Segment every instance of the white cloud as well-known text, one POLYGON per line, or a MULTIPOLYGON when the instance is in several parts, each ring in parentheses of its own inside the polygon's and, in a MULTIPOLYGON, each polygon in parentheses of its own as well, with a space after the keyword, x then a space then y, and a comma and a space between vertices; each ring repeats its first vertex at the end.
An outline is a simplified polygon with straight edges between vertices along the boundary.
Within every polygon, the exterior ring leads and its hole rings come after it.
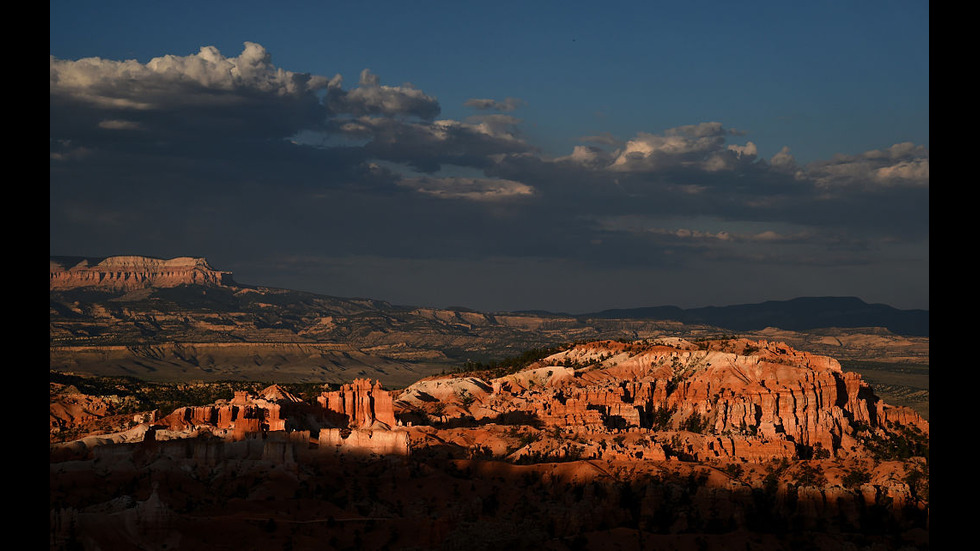
POLYGON ((569 162, 593 168, 598 168, 607 166, 612 163, 614 159, 613 155, 600 148, 593 146, 586 146, 580 145, 574 147, 572 153, 568 156, 556 158, 555 162, 569 162))
POLYGON ((50 55, 50 91, 52 96, 67 97, 104 108, 140 110, 155 109, 173 105, 221 104, 235 101, 235 92, 262 93, 277 96, 299 96, 327 88, 328 80, 324 77, 291 72, 272 66, 270 54, 260 45, 246 41, 244 51, 237 57, 227 58, 212 46, 201 47, 199 53, 187 56, 164 55, 142 64, 135 60, 115 61, 95 57, 76 60, 62 60, 50 55), (214 94, 217 90, 229 94, 214 94))
POLYGON ((794 157, 790 152, 790 147, 785 146, 770 159, 770 165, 777 169, 787 171, 794 171, 798 168, 794 157))
POLYGON ((744 146, 734 145, 729 145, 728 150, 733 152, 739 157, 755 157, 758 153, 756 145, 753 142, 749 141, 744 146))
POLYGON ((408 83, 396 87, 380 85, 380 78, 365 68, 360 75, 359 87, 344 91, 341 87, 342 80, 336 77, 330 81, 327 103, 331 110, 336 113, 359 115, 380 115, 384 116, 411 115, 430 120, 439 114, 440 108, 437 99, 417 89, 408 83))
MULTIPOLYGON (((690 125, 669 129, 660 136, 639 131, 636 138, 628 141, 624 149, 620 152, 610 168, 625 171, 649 171, 676 165, 699 166, 705 170, 714 171, 726 168, 730 162, 717 154, 726 153, 740 155, 740 151, 724 149, 725 136, 729 133, 717 122, 708 122, 695 125, 690 125)), ((754 146, 742 146, 746 153, 754 150, 754 146)))

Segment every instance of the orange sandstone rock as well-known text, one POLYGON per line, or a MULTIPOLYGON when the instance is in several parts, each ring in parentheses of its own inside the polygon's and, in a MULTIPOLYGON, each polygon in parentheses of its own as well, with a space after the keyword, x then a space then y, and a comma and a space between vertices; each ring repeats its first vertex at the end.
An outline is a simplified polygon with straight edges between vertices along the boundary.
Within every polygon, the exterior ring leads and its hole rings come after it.
MULTIPOLYGON (((886 432, 890 425, 909 426, 928 434, 928 423, 909 408, 895 408, 882 403, 858 374, 843 372, 839 363, 832 358, 799 351, 779 342, 728 339, 695 343, 671 337, 652 344, 641 341, 632 343, 606 341, 580 344, 531 364, 523 371, 480 383, 491 391, 480 396, 480 407, 469 410, 477 422, 494 422, 520 413, 547 430, 551 428, 589 435, 639 430, 655 435, 699 434, 701 439, 682 438, 667 449, 674 454, 699 459, 733 459, 763 462, 774 457, 806 457, 820 449, 837 455, 855 450, 861 444, 856 427, 886 432)), ((441 412, 445 423, 460 415, 445 398, 430 391, 435 388, 453 388, 453 376, 424 380, 402 391, 396 404, 402 412, 416 408, 441 412)), ((596 453, 609 459, 618 454, 607 447, 596 453)))
POLYGON ((380 424, 382 428, 391 428, 397 425, 394 414, 392 398, 390 394, 382 389, 379 380, 372 384, 368 379, 355 379, 351 384, 345 385, 339 390, 323 393, 318 399, 318 403, 328 411, 348 416, 350 428, 375 428, 380 424))

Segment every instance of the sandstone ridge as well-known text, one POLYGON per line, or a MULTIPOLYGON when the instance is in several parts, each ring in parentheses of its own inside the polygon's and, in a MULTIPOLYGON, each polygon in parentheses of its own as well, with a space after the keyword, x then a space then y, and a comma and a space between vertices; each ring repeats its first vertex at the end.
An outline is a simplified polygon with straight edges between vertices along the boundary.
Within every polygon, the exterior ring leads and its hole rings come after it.
MULTIPOLYGON (((51 548, 67 548, 82 538, 116 549, 120 540, 154 541, 154 534, 179 535, 180 548, 286 547, 315 548, 402 549, 486 548, 477 544, 496 534, 511 535, 498 548, 553 550, 639 548, 718 551, 730 549, 928 549, 928 423, 909 409, 885 405, 858 375, 844 371, 835 359, 793 349, 782 342, 745 339, 694 340, 663 338, 634 341, 595 341, 571 345, 515 369, 474 371, 424 379, 400 392, 383 390, 377 381, 358 379, 330 390, 306 388, 303 399, 276 384, 258 392, 239 391, 208 406, 182 407, 167 415, 139 414, 120 432, 94 434, 51 446, 51 548)), ((66 404, 58 418, 68 425, 113 409, 115 402, 81 396, 74 385, 52 385, 52 430, 56 421, 54 402, 66 404)))
POLYGON ((62 290, 82 288, 90 288, 113 291, 126 291, 152 287, 172 287, 188 284, 211 286, 233 285, 230 272, 214 270, 204 258, 180 257, 169 259, 162 259, 140 256, 115 256, 101 259, 50 257, 50 290, 62 290))
POLYGON ((428 378, 405 389, 395 400, 396 415, 439 418, 444 425, 484 425, 522 417, 527 425, 538 426, 543 437, 540 444, 517 451, 512 460, 523 454, 537 454, 561 459, 571 455, 593 459, 686 458, 697 461, 729 460, 759 462, 778 457, 790 459, 861 456, 888 439, 905 439, 910 433, 927 439, 929 423, 908 407, 886 405, 856 373, 844 372, 836 359, 796 350, 780 342, 728 339, 693 342, 678 338, 624 342, 608 341, 579 344, 538 361, 517 372, 483 379, 474 373, 428 378), (629 435, 625 445, 608 446, 609 434, 629 435))

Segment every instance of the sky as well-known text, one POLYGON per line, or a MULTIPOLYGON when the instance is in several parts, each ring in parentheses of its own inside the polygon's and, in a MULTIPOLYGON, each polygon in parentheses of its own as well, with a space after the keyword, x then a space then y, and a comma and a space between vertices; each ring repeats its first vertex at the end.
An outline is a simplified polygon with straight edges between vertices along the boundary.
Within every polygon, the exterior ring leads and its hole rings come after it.
POLYGON ((904 309, 929 308, 929 12, 927 1, 692 2, 253 2, 78 2, 50 1, 50 254, 76 256, 205 257, 213 268, 233 272, 236 282, 422 306, 462 306, 483 311, 546 310, 571 313, 649 306, 722 306, 810 296, 851 296, 904 309))

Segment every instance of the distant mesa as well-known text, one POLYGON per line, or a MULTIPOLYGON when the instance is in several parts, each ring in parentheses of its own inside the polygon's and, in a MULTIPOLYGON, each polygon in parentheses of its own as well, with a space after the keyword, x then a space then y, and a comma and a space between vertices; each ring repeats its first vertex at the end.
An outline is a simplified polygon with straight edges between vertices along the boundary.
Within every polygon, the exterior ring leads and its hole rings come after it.
MULTIPOLYGON (((574 319, 587 324, 592 320, 645 320, 678 322, 690 325, 706 325, 734 331, 755 331, 773 327, 794 331, 805 331, 822 328, 863 328, 880 327, 898 335, 929 337, 929 311, 920 309, 902 310, 883 304, 869 304, 856 297, 829 297, 800 297, 789 300, 725 306, 683 309, 675 306, 662 306, 616 309, 572 315, 533 310, 510 312, 519 316, 562 317, 574 319)), ((185 285, 249 288, 234 281, 231 272, 213 269, 203 257, 181 257, 162 259, 143 256, 82 257, 50 256, 50 291, 91 290, 110 292, 125 292, 153 288, 169 288, 185 285)), ((481 314, 469 308, 452 306, 445 309, 462 314, 481 314)))
POLYGON ((141 256, 117 256, 102 258, 52 256, 50 260, 50 290, 66 290, 84 288, 112 291, 129 291, 151 287, 173 287, 190 284, 208 286, 235 286, 231 272, 214 270, 204 258, 182 257, 163 259, 141 256))

